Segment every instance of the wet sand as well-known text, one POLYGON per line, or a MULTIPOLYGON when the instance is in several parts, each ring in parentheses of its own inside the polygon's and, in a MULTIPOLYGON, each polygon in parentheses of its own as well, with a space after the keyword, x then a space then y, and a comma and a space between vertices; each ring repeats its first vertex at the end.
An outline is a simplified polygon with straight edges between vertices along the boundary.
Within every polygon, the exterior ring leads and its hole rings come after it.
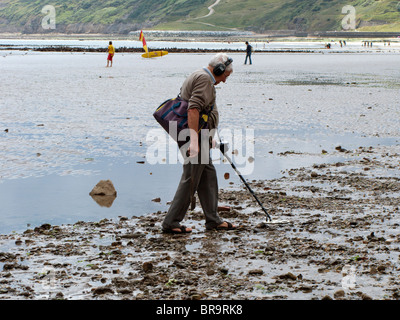
POLYGON ((160 232, 160 225, 165 212, 157 212, 139 217, 124 217, 56 226, 47 224, 15 234, 0 236, 0 295, 1 299, 204 299, 210 300, 241 299, 353 299, 357 300, 382 299, 396 299, 400 297, 399 282, 400 266, 399 203, 400 179, 391 173, 397 173, 400 158, 400 147, 362 148, 354 150, 339 149, 334 152, 347 152, 357 159, 290 170, 287 176, 277 179, 250 182, 253 188, 273 218, 286 219, 291 223, 283 225, 267 225, 265 215, 256 204, 247 190, 229 191, 220 190, 220 202, 230 209, 219 213, 223 218, 241 226, 235 231, 205 231, 200 207, 188 213, 184 223, 194 229, 190 235, 168 235, 160 232))
MULTIPOLYGON (((193 234, 173 236, 160 233, 160 224, 165 214, 164 209, 139 212, 126 205, 114 216, 102 212, 98 219, 90 219, 74 207, 80 200, 72 197, 67 211, 78 218, 70 223, 35 223, 25 231, 11 232, 0 236, 0 299, 210 299, 399 299, 399 182, 398 71, 392 67, 399 60, 397 55, 366 54, 332 55, 321 54, 255 55, 256 69, 241 65, 242 55, 232 54, 238 63, 231 80, 217 91, 221 107, 221 126, 230 129, 251 127, 256 132, 255 171, 246 177, 273 218, 288 219, 291 224, 270 226, 249 193, 225 166, 219 173, 230 172, 232 185, 220 189, 220 203, 231 208, 219 214, 225 219, 241 226, 238 230, 226 232, 205 232, 200 207, 188 213, 185 224, 194 228, 193 234)), ((107 168, 118 167, 129 158, 132 163, 145 159, 147 131, 157 126, 151 118, 153 108, 179 88, 182 79, 196 66, 202 66, 210 56, 198 54, 172 54, 154 62, 140 61, 133 54, 120 55, 112 70, 104 68, 105 57, 99 54, 43 53, 14 53, 2 58, 5 95, 2 100, 1 155, 4 160, 0 166, 1 186, 5 191, 12 181, 32 181, 46 175, 91 177, 84 198, 94 185, 92 181, 108 178, 109 171, 93 165, 105 163, 107 168)), ((142 165, 131 166, 128 177, 138 177, 138 171, 167 191, 162 196, 162 203, 169 201, 177 183, 161 175, 150 175, 142 165)), ((57 202, 57 198, 30 199, 29 194, 22 196, 15 194, 15 199, 34 203, 57 202)), ((154 203, 155 194, 129 192, 139 202, 154 203)), ((3 221, 13 218, 12 205, 1 211, 3 221)), ((41 215, 59 216, 59 211, 41 210, 41 215)), ((134 180, 124 181, 122 188, 141 184, 134 180)), ((127 191, 117 187, 119 202, 127 191)), ((47 187, 58 191, 56 183, 47 187)), ((22 212, 30 218, 33 212, 22 212)))

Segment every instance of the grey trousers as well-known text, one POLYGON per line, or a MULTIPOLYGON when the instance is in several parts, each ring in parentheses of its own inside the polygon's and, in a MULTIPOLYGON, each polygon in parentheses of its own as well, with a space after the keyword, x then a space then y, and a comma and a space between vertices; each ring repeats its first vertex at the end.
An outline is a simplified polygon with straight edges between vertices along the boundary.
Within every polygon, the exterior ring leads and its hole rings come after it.
POLYGON ((167 214, 162 224, 162 229, 169 229, 178 228, 181 222, 184 218, 189 207, 191 199, 191 190, 196 191, 198 195, 205 217, 206 222, 205 223, 206 229, 212 229, 224 222, 222 221, 218 215, 218 186, 216 170, 210 159, 209 162, 205 164, 196 164, 188 163, 183 165, 183 171, 179 185, 167 214))

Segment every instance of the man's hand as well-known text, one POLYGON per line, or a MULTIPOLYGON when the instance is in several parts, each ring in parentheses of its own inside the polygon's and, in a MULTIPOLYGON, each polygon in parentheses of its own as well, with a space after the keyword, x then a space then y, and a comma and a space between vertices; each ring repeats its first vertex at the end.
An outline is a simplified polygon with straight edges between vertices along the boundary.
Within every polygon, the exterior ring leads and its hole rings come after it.
POLYGON ((216 140, 211 138, 211 146, 213 149, 217 147, 217 143, 216 140))
POLYGON ((188 150, 189 152, 189 157, 193 158, 197 156, 199 152, 198 133, 199 115, 199 111, 196 109, 189 109, 188 112, 188 126, 190 130, 190 145, 188 150))
POLYGON ((196 157, 198 155, 199 151, 199 146, 197 140, 193 141, 192 138, 190 144, 188 151, 189 153, 189 157, 192 158, 196 157))

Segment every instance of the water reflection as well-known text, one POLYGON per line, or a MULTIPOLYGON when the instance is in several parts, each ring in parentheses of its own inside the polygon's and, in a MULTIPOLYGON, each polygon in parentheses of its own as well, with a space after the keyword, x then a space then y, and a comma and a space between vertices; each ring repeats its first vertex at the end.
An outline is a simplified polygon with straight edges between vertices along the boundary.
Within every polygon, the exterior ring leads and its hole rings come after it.
POLYGON ((101 206, 101 207, 105 207, 110 208, 112 205, 117 196, 117 192, 113 184, 110 180, 100 180, 96 185, 89 194, 95 202, 101 206))
MULTIPOLYGON (((26 55, 10 55, 2 59, 0 79, 4 93, 0 102, 1 113, 0 126, 0 233, 24 230, 29 222, 33 227, 46 223, 55 224, 74 223, 80 220, 90 221, 121 216, 136 216, 166 210, 178 184, 182 171, 181 164, 169 164, 149 165, 146 161, 146 136, 149 130, 159 127, 152 116, 155 108, 173 93, 177 93, 183 80, 197 66, 202 68, 209 60, 210 54, 172 54, 157 60, 145 61, 134 54, 120 54, 114 68, 104 68, 104 56, 100 54, 30 53, 26 55), (89 199, 88 192, 99 181, 99 177, 113 180, 118 191, 118 199, 89 199), (161 198, 160 202, 150 201, 155 198, 161 198)), ((339 155, 333 152, 339 144, 350 151, 363 146, 398 143, 399 130, 397 114, 398 86, 387 85, 387 81, 398 84, 399 69, 391 67, 400 63, 400 55, 337 54, 329 55, 309 54, 257 54, 256 69, 241 65, 243 54, 231 54, 236 62, 235 72, 228 84, 218 87, 218 108, 221 116, 220 129, 254 129, 255 155, 245 155, 245 159, 254 158, 254 170, 246 180, 279 178, 284 170, 324 162, 337 161, 339 155), (358 85, 335 85, 350 82, 358 85), (329 153, 320 154, 323 149, 329 153)), ((242 184, 227 162, 216 165, 220 189, 242 184), (228 180, 224 179, 224 173, 231 173, 228 180)), ((244 167, 238 166, 243 175, 244 167)))
POLYGON ((106 195, 91 195, 92 199, 101 207, 105 207, 110 208, 112 205, 117 196, 115 195, 108 196, 106 195))

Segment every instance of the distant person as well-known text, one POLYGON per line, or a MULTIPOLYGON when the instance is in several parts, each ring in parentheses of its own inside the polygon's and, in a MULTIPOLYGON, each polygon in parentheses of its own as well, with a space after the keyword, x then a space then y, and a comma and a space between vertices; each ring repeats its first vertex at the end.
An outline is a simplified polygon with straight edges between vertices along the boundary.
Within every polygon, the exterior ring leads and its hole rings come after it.
POLYGON ((249 57, 249 64, 252 65, 252 61, 251 57, 252 51, 252 47, 249 43, 249 42, 246 41, 245 43, 246 45, 246 56, 244 64, 247 64, 247 60, 249 57))
POLYGON ((112 41, 109 41, 108 52, 107 62, 107 66, 105 67, 112 67, 113 61, 113 57, 115 53, 115 49, 113 45, 112 46, 112 41))

